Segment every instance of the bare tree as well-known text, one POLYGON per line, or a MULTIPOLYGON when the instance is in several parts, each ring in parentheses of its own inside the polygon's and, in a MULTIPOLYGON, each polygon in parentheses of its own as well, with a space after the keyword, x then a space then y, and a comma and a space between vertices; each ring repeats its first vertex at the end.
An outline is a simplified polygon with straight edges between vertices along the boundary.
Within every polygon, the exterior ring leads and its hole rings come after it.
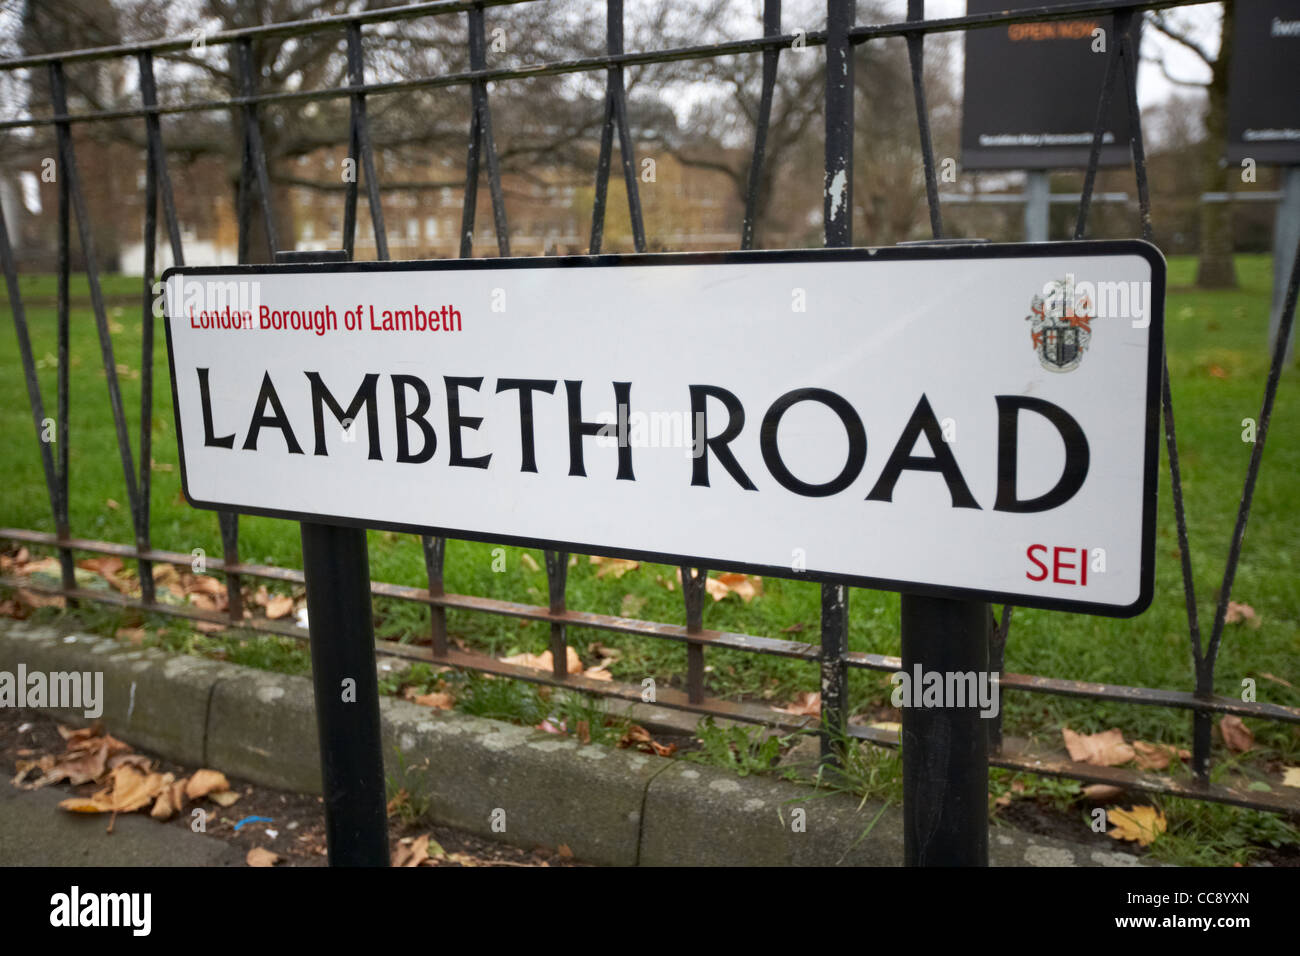
MULTIPOLYGON (((1197 40, 1188 26, 1165 11, 1157 11, 1147 14, 1147 22, 1155 29, 1195 55, 1210 68, 1211 78, 1207 84, 1171 76, 1162 58, 1152 58, 1169 80, 1179 86, 1205 89, 1204 135, 1200 147, 1201 190, 1225 192, 1228 184, 1228 169, 1223 160, 1226 138, 1228 76, 1231 56, 1233 0, 1225 0, 1222 10, 1219 51, 1215 56, 1204 43, 1197 40)), ((1196 283, 1200 288, 1235 288, 1237 281, 1233 259, 1233 228, 1231 203, 1204 203, 1200 207, 1199 255, 1196 283)))

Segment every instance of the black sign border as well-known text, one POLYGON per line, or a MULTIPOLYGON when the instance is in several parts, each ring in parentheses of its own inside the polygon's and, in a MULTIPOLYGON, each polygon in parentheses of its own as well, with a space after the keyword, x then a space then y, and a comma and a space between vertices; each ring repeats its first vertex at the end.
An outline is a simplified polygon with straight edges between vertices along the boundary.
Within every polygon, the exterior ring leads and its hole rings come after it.
POLYGON ((1160 397, 1163 363, 1166 262, 1158 247, 1141 239, 998 244, 982 243, 791 250, 597 255, 236 265, 167 268, 161 278, 164 285, 172 276, 247 275, 354 272, 471 271, 478 270, 809 262, 921 261, 959 261, 973 259, 1093 257, 1137 254, 1151 265, 1153 314, 1150 318, 1146 390, 1140 590, 1137 600, 1126 606, 896 580, 811 571, 799 573, 786 568, 567 541, 540 539, 201 501, 194 498, 189 489, 178 396, 170 315, 165 315, 166 340, 183 494, 190 505, 200 510, 233 511, 242 514, 579 553, 605 555, 662 564, 698 567, 951 599, 974 600, 1116 618, 1132 618, 1148 608, 1154 595, 1155 524, 1157 511, 1160 397))

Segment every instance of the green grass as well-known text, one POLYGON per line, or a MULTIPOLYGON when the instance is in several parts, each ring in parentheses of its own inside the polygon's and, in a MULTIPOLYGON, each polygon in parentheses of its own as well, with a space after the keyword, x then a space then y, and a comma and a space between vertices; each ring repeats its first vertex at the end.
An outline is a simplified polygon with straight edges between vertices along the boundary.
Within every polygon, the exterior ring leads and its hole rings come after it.
MULTIPOLYGON (((1206 293, 1190 288, 1196 263, 1189 257, 1171 259, 1167 341, 1199 609, 1207 632, 1252 446, 1241 439, 1243 418, 1258 418, 1267 366, 1266 340, 1272 264, 1268 256, 1238 257, 1239 290, 1206 293)), ((1228 626, 1216 674, 1216 692, 1239 697, 1243 678, 1254 678, 1260 700, 1300 707, 1300 691, 1261 676, 1267 672, 1300 688, 1300 509, 1300 394, 1295 367, 1283 376, 1233 597, 1256 608, 1261 627, 1228 626)), ((1009 671, 1160 688, 1191 689, 1193 676, 1168 475, 1162 447, 1155 600, 1150 610, 1129 621, 1017 608, 1005 659, 1009 671)), ((83 278, 72 286, 71 523, 74 535, 124 543, 133 539, 99 351, 83 278)), ((0 525, 54 530, 15 340, 10 332, 0 337, 0 525)), ((1190 717, 1183 711, 1013 693, 1004 702, 1005 731, 1058 745, 1063 724, 1085 733, 1120 726, 1127 738, 1189 745, 1190 717)), ((181 498, 165 348, 160 330, 155 348, 152 515, 154 546, 188 553, 195 547, 220 554, 216 515, 190 509, 181 498)), ((683 603, 674 568, 646 564, 619 579, 596 576, 597 568, 581 555, 569 571, 568 602, 575 609, 667 621, 683 620, 683 603)), ((706 603, 706 627, 814 642, 818 639, 819 589, 810 583, 766 579, 763 594, 747 605, 734 598, 706 603)), ((525 566, 521 549, 507 547, 505 569, 493 570, 493 545, 451 540, 446 549, 446 587, 450 591, 545 605, 546 573, 525 566)), ((783 701, 818 685, 814 665, 737 651, 709 651, 708 692, 725 697, 783 701)), ((686 649, 679 643, 571 628, 568 636, 587 663, 593 640, 621 652, 611 669, 615 678, 638 683, 647 676, 680 688, 686 668, 686 649)), ((107 275, 104 282, 125 405, 133 436, 139 438, 140 280, 107 275)), ((547 625, 454 610, 448 613, 449 631, 468 646, 498 656, 548 648, 547 625)), ((850 603, 849 646, 853 651, 898 654, 898 596, 855 589, 850 603)), ((54 405, 56 337, 53 278, 35 275, 21 279, 48 414, 54 405)), ((240 555, 254 562, 300 567, 301 549, 296 523, 247 516, 241 520, 240 555)), ((371 573, 378 580, 417 586, 425 584, 422 550, 416 537, 388 532, 369 533, 371 573)), ((306 655, 272 639, 184 634, 170 639, 195 650, 220 645, 229 659, 300 671, 306 669, 306 655)), ((528 693, 511 682, 467 678, 459 689, 464 707, 485 714, 529 712, 528 693)), ((428 609, 394 600, 376 600, 377 632, 384 638, 410 642, 428 633, 428 609)), ((1290 726, 1248 720, 1258 739, 1251 759, 1267 764, 1300 762, 1300 735, 1290 726)), ((888 675, 856 671, 850 679, 850 703, 855 712, 889 703, 888 675)), ((541 551, 531 550, 535 565, 543 566, 541 551)))

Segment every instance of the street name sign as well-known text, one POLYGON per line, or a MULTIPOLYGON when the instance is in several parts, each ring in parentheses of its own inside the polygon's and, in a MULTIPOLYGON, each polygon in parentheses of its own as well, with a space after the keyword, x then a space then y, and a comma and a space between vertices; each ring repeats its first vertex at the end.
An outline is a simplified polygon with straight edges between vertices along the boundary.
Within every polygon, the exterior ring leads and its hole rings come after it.
POLYGON ((388 529, 1115 616, 1138 614, 1151 602, 1165 263, 1155 247, 1137 240, 1018 245, 966 244, 872 249, 174 268, 163 275, 167 339, 184 493, 192 505, 314 522, 388 529))

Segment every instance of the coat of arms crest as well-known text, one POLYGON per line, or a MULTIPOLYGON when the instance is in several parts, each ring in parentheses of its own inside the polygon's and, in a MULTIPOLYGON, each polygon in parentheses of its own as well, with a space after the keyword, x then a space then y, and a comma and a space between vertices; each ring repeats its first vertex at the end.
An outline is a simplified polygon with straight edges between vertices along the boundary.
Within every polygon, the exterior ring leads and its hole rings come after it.
POLYGON ((1031 323, 1032 345, 1043 367, 1052 372, 1069 372, 1080 364, 1090 343, 1092 332, 1090 324, 1095 315, 1094 306, 1086 294, 1076 297, 1073 274, 1068 274, 1065 279, 1051 281, 1045 285, 1042 293, 1034 295, 1031 304, 1032 313, 1024 318, 1031 323))

